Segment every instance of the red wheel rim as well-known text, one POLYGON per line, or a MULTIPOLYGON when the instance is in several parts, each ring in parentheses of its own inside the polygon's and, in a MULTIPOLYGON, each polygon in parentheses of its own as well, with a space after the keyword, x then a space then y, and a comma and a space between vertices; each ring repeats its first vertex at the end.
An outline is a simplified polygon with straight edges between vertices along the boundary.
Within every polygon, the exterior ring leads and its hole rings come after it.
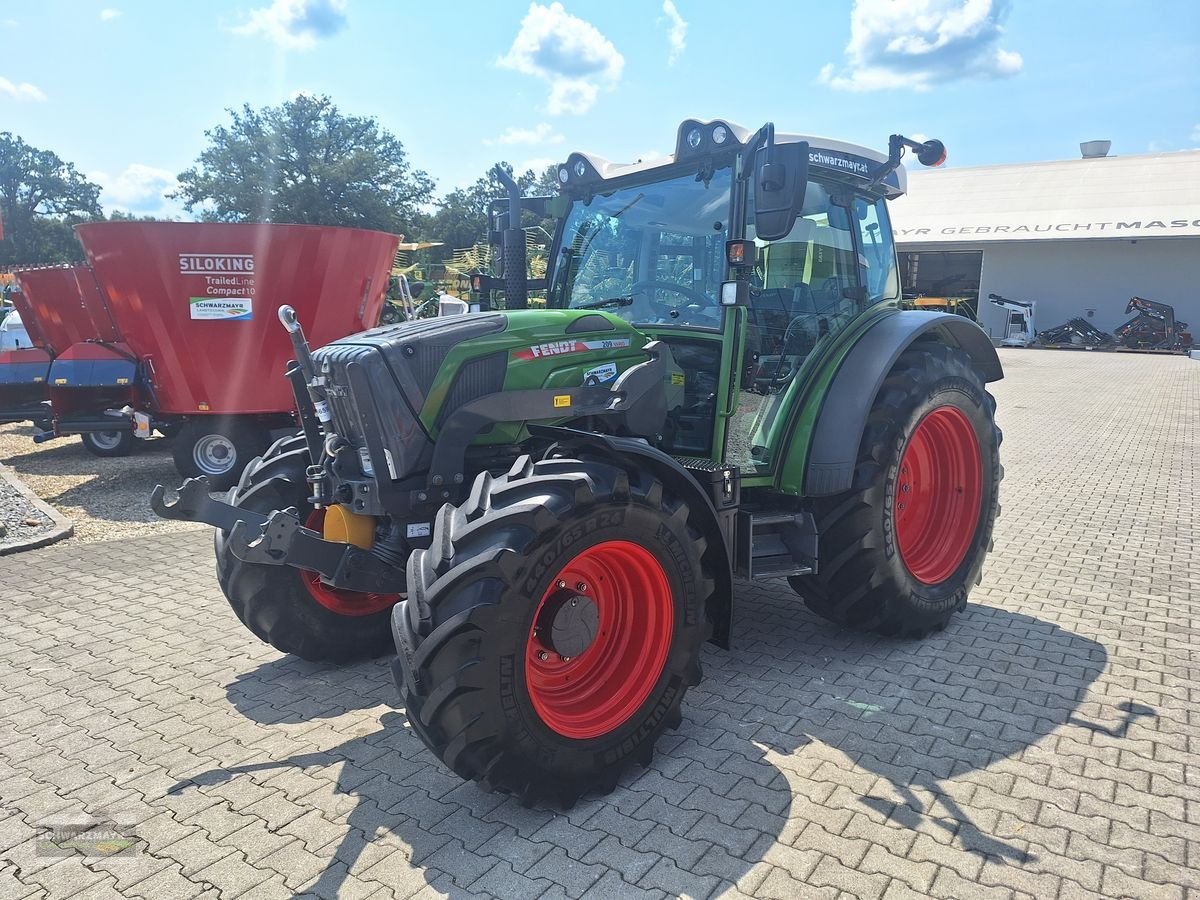
POLYGON ((894 511, 897 541, 902 560, 913 577, 925 584, 938 584, 950 578, 962 563, 973 541, 980 514, 982 494, 982 468, 979 443, 970 420, 957 407, 941 406, 923 417, 910 437, 901 457, 896 484, 894 511))
POLYGON ((534 709, 548 728, 565 737, 584 740, 613 732, 632 716, 649 696, 664 667, 671 644, 674 621, 671 588, 664 569, 653 554, 639 545, 624 541, 607 541, 586 549, 570 561, 551 582, 539 604, 527 641, 525 671, 528 693, 534 709), (598 618, 593 642, 576 657, 564 660, 541 640, 537 622, 548 600, 562 589, 579 593, 596 603, 598 618))
MULTIPOLYGON (((299 571, 302 582, 315 601, 336 614, 353 617, 370 615, 389 608, 399 601, 401 595, 360 592, 330 587, 322 582, 318 573, 302 569, 299 571)), ((324 510, 312 510, 305 523, 305 527, 320 532, 322 531, 325 514, 324 510)))

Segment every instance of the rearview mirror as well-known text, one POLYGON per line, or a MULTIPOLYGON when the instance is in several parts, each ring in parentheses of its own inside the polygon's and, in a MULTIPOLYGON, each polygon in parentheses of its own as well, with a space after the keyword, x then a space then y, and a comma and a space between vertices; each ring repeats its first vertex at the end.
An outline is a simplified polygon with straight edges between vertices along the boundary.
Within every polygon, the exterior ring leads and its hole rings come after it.
POLYGON ((809 146, 806 141, 763 147, 757 150, 755 157, 754 184, 756 237, 766 241, 779 240, 788 234, 802 209, 807 181, 809 146))

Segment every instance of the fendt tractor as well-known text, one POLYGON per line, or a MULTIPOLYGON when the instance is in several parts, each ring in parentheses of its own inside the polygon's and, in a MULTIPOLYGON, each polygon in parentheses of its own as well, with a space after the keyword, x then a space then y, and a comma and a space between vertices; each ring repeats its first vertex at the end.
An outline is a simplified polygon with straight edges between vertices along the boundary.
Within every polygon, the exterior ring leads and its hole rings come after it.
POLYGON ((629 166, 574 152, 558 170, 560 196, 523 199, 512 182, 494 223, 504 269, 493 278, 505 309, 400 323, 344 338, 311 352, 289 307, 279 310, 297 353, 289 373, 303 430, 252 462, 224 500, 213 499, 203 478, 152 498, 158 514, 215 525, 218 579, 237 616, 262 640, 305 659, 347 661, 397 650, 394 673, 412 730, 457 775, 533 803, 571 803, 584 792, 611 790, 628 762, 647 763, 660 733, 679 724, 685 690, 699 681, 702 643, 730 646, 736 579, 785 579, 810 609, 835 623, 897 637, 919 637, 943 628, 979 580, 998 508, 1000 434, 986 384, 1003 377, 997 354, 981 328, 963 316, 897 308, 901 296, 887 202, 905 193, 904 151, 933 166, 945 158, 942 143, 892 136, 888 155, 838 141, 688 119, 679 127, 674 155, 629 166), (546 281, 526 280, 521 207, 559 220, 546 281), (524 309, 532 288, 547 291, 546 309, 524 309))

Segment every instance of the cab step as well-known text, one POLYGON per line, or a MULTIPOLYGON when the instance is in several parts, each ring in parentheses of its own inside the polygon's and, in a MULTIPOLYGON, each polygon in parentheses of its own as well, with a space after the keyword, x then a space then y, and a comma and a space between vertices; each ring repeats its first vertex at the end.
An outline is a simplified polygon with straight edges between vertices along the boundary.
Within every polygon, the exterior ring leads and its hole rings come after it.
POLYGON ((816 570, 818 537, 815 522, 811 513, 804 511, 758 511, 738 510, 736 568, 740 576, 756 580, 813 574, 816 570))

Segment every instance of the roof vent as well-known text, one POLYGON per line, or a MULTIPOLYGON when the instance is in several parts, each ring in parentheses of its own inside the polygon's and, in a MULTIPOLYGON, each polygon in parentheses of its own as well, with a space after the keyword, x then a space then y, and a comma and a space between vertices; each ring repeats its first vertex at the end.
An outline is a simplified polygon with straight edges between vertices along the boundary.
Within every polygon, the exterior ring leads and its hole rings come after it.
POLYGON ((1112 144, 1111 140, 1094 140, 1080 143, 1080 150, 1083 158, 1102 158, 1107 156, 1112 144))

